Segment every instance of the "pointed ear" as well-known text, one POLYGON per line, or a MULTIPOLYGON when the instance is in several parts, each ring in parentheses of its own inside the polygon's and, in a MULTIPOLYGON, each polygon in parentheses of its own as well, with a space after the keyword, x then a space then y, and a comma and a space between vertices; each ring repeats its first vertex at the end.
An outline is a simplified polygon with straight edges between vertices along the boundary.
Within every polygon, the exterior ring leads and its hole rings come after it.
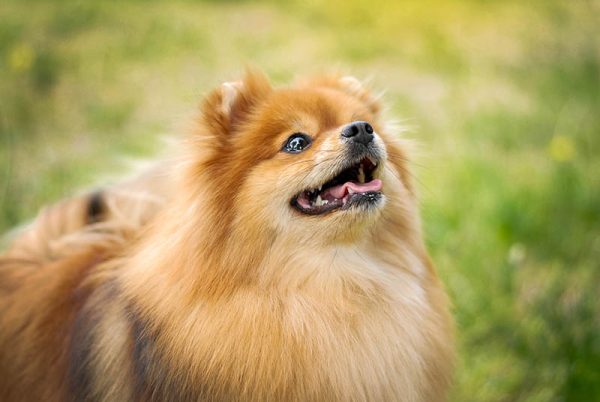
POLYGON ((314 78, 305 83, 309 85, 320 87, 326 87, 336 89, 355 97, 362 101, 369 109, 373 114, 377 115, 380 111, 381 107, 378 101, 378 97, 373 94, 356 78, 352 76, 343 76, 339 74, 329 74, 314 78))
POLYGON ((211 92, 205 99, 201 109, 203 122, 210 131, 213 136, 225 139, 241 125, 246 121, 248 117, 266 98, 272 90, 267 78, 264 74, 254 70, 247 70, 245 75, 242 81, 227 82, 211 92))

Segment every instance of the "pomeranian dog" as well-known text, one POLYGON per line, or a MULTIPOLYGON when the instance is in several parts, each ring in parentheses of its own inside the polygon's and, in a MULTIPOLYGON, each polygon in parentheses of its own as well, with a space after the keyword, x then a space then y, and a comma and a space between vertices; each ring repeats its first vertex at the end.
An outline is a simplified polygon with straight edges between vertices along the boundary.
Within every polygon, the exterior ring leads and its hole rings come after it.
POLYGON ((452 326, 446 294, 423 244, 416 198, 407 161, 409 148, 381 121, 379 101, 354 78, 332 75, 301 81, 290 87, 274 89, 262 74, 249 70, 241 81, 225 84, 208 95, 202 104, 200 116, 178 160, 157 165, 140 178, 63 201, 48 209, 14 238, 0 259, 0 401, 444 401, 449 387, 453 361, 452 326))

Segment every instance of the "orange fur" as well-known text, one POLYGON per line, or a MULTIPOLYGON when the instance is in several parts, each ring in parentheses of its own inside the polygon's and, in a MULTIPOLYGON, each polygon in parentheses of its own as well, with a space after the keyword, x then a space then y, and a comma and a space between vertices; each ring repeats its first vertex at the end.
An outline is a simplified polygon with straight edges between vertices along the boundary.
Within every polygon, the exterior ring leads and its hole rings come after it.
POLYGON ((163 175, 150 174, 136 181, 104 190, 102 214, 90 222, 82 211, 89 210, 90 197, 85 195, 60 204, 27 228, 0 258, 0 401, 42 400, 139 401, 156 400, 273 401, 445 401, 452 364, 452 326, 445 293, 422 242, 417 203, 407 165, 407 149, 382 123, 377 100, 352 77, 326 76, 274 90, 263 75, 250 71, 242 81, 221 86, 206 97, 197 126, 180 160, 163 175), (381 165, 384 201, 372 209, 352 208, 315 216, 303 215, 289 204, 295 194, 317 185, 340 169, 345 153, 340 128, 356 119, 370 122, 377 133, 375 141, 387 156, 381 165), (304 153, 292 154, 281 152, 282 143, 294 132, 310 133, 314 142, 304 153))

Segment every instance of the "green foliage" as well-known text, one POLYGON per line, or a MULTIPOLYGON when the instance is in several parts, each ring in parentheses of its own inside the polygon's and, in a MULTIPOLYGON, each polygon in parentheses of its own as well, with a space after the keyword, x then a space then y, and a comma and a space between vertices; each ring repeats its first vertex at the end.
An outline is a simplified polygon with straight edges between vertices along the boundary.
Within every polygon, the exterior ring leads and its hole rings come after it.
POLYGON ((415 164, 422 195, 427 242, 456 307, 459 356, 453 401, 600 401, 600 117, 600 66, 598 6, 595 2, 532 1, 383 1, 334 0, 326 2, 272 1, 256 4, 242 1, 108 2, 6 0, 0 7, 0 195, 0 232, 31 218, 40 207, 93 182, 100 175, 123 172, 123 158, 153 156, 161 145, 159 136, 192 119, 196 103, 204 92, 222 80, 235 79, 246 62, 263 68, 277 81, 287 81, 295 75, 340 68, 361 77, 372 77, 374 87, 386 90, 385 100, 420 143, 423 155, 415 164))

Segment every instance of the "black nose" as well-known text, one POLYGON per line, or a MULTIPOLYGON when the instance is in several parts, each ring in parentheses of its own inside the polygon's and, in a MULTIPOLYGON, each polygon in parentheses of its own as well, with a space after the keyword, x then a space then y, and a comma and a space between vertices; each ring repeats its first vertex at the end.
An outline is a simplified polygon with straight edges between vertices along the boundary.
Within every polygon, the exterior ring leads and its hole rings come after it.
POLYGON ((358 121, 351 123, 344 127, 341 133, 342 136, 350 139, 355 142, 361 143, 365 145, 372 141, 374 137, 373 132, 374 132, 373 128, 369 123, 362 121, 358 121))

